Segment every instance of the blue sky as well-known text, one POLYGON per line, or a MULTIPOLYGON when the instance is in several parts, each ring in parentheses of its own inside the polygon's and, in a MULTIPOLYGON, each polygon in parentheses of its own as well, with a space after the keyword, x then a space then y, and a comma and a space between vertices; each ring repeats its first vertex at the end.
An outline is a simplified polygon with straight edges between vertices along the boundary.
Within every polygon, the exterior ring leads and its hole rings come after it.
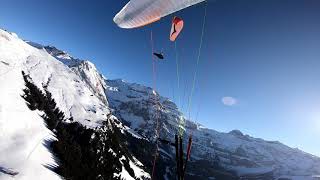
MULTIPOLYGON (((237 128, 247 134, 269 140, 278 140, 293 147, 297 147, 311 153, 320 155, 320 86, 320 0, 215 0, 208 3, 208 12, 201 58, 198 70, 198 77, 192 105, 191 117, 195 118, 198 111, 198 122, 217 130, 226 132, 237 128), (233 97, 228 100, 223 105, 222 97, 233 97)), ((166 57, 165 61, 157 62, 157 74, 156 87, 161 94, 174 100, 186 112, 187 100, 195 67, 200 36, 204 6, 200 5, 192 7, 176 14, 185 20, 185 28, 177 42, 181 80, 180 91, 177 87, 175 55, 174 46, 168 39, 171 16, 163 19, 159 22, 143 28, 131 30, 120 29, 113 23, 112 18, 127 1, 109 0, 83 1, 65 0, 46 1, 40 0, 2 0, 0 7, 0 27, 16 32, 22 38, 44 44, 50 44, 62 49, 79 58, 91 60, 105 76, 111 79, 122 78, 128 81, 140 83, 152 87, 152 67, 150 37, 151 29, 153 32, 155 49, 164 51, 166 57), (181 97, 180 105, 177 97, 181 97)))

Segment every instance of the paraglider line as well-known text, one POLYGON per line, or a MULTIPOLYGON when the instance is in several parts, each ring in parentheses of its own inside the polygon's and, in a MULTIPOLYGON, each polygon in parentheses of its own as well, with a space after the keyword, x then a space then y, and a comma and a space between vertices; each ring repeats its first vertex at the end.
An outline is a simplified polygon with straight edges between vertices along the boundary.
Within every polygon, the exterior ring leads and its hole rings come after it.
MULTIPOLYGON (((154 49, 153 34, 151 29, 150 39, 151 47, 152 64, 153 72, 153 94, 155 98, 154 100, 157 107, 158 104, 156 92, 156 66, 153 53, 154 49)), ((159 147, 158 143, 159 133, 159 121, 157 116, 158 110, 158 108, 156 108, 155 116, 156 122, 156 148, 154 156, 153 164, 152 173, 151 179, 153 180, 154 178, 156 163, 158 155, 159 147)))
MULTIPOLYGON (((178 56, 177 45, 176 40, 174 44, 175 48, 175 52, 176 64, 176 72, 177 80, 178 96, 178 109, 181 105, 181 96, 179 90, 180 92, 180 81, 179 66, 179 61, 178 56)), ((182 127, 184 124, 184 120, 181 118, 179 118, 179 132, 182 132, 183 131, 182 127)))
MULTIPOLYGON (((180 91, 180 81, 179 66, 179 62, 177 49, 177 45, 176 40, 174 44, 175 48, 175 52, 176 64, 176 70, 177 82, 178 92, 180 91)), ((178 107, 180 107, 181 103, 181 99, 180 94, 179 92, 178 95, 179 96, 178 99, 179 102, 178 107)))
POLYGON ((202 47, 204 34, 205 30, 206 21, 207 11, 207 2, 206 2, 204 15, 203 20, 201 36, 200 41, 198 52, 196 67, 193 80, 191 92, 189 99, 188 110, 188 116, 190 120, 190 115, 192 100, 193 95, 195 87, 198 71, 198 68, 200 60, 202 47))

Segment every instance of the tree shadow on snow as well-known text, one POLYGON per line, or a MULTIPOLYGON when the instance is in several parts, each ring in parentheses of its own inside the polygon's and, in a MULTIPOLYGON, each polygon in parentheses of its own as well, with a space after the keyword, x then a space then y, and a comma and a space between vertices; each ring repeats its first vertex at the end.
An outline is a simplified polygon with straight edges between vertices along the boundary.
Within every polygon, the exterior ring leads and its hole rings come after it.
POLYGON ((14 176, 20 173, 9 168, 7 168, 0 166, 0 173, 6 174, 9 175, 14 176))

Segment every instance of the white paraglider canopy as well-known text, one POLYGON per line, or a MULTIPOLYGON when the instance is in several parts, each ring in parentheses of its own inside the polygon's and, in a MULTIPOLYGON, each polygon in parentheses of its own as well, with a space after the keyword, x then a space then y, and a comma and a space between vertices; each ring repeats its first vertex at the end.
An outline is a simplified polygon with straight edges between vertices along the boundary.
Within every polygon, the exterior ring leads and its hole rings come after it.
POLYGON ((135 28, 147 25, 159 20, 163 17, 191 6, 206 1, 204 0, 131 0, 126 4, 118 14, 114 17, 114 21, 119 27, 124 28, 135 28))

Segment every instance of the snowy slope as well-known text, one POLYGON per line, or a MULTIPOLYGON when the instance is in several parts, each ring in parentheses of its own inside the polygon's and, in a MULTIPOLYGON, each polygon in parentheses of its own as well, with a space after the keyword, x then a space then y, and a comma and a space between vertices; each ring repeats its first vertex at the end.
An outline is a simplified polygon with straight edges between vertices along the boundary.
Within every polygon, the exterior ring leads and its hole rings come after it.
MULTIPOLYGON (((46 169, 43 165, 50 164, 55 164, 52 156, 42 144, 44 139, 52 138, 49 132, 46 128, 41 117, 39 116, 40 112, 34 112, 30 111, 25 102, 20 96, 24 87, 24 81, 21 75, 21 72, 24 67, 24 61, 28 56, 34 52, 34 49, 20 40, 14 35, 12 35, 4 31, 0 30, 0 115, 0 168, 7 169, 11 168, 14 172, 18 172, 14 179, 61 179, 52 172, 46 169)), ((0 171, 0 179, 9 179, 12 177, 0 171)))
MULTIPOLYGON (((71 118, 90 128, 100 127, 106 119, 111 116, 107 101, 104 95, 104 81, 101 75, 94 71, 90 71, 90 68, 94 68, 94 65, 85 61, 75 60, 70 58, 68 62, 63 60, 68 59, 68 55, 56 54, 53 53, 53 49, 31 42, 25 42, 17 37, 14 33, 10 33, 0 29, 0 131, 0 179, 8 179, 10 176, 3 172, 11 169, 20 173, 14 178, 29 179, 59 179, 59 177, 49 170, 44 167, 44 165, 55 165, 53 158, 44 145, 44 139, 52 138, 49 131, 46 128, 41 117, 41 112, 30 111, 21 97, 24 86, 21 70, 29 74, 35 84, 40 88, 46 87, 51 93, 56 102, 59 109, 63 111, 67 118, 71 118), (72 70, 71 66, 78 66, 72 70)), ((142 177, 148 177, 149 175, 136 165, 139 161, 135 162, 130 161, 136 173, 142 177)), ((126 169, 123 167, 123 173, 119 175, 125 179, 133 179, 126 174, 126 169)))
MULTIPOLYGON (((74 120, 79 121, 83 124, 90 127, 95 127, 99 125, 106 119, 106 115, 110 113, 108 106, 95 96, 87 82, 85 81, 67 66, 55 58, 49 54, 45 48, 35 50, 39 52, 36 54, 32 54, 28 56, 25 63, 26 71, 31 77, 38 87, 46 86, 51 93, 52 93, 54 98, 57 102, 59 108, 69 117, 73 117, 74 120)), ((74 59, 73 63, 74 65, 76 61, 74 59)), ((80 60, 77 64, 81 64, 80 60)))

